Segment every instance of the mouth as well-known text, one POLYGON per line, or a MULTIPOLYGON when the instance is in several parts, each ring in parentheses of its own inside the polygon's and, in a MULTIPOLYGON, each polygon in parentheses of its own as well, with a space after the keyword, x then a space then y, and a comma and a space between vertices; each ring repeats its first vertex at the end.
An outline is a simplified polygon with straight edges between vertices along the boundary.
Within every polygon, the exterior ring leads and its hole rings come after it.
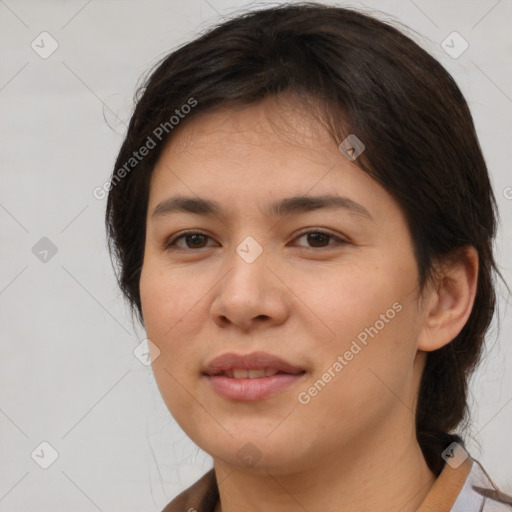
POLYGON ((205 368, 202 373, 216 393, 228 399, 249 401, 262 400, 298 382, 306 374, 306 370, 289 363, 278 357, 261 352, 244 355, 239 355, 231 353, 222 355, 212 360, 205 368))
POLYGON ((296 373, 289 373, 277 370, 278 369, 273 368, 251 369, 249 370, 241 368, 237 369, 232 369, 219 372, 211 376, 215 377, 219 376, 223 376, 228 378, 241 379, 259 379, 269 377, 276 375, 296 375, 301 374, 306 372, 300 371, 296 373))

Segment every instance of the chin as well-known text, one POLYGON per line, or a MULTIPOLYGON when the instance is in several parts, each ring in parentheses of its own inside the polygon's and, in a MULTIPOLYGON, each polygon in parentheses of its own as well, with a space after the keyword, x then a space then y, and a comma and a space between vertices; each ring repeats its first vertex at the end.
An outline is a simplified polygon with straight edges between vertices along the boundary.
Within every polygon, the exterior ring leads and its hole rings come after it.
POLYGON ((266 439, 264 434, 252 437, 246 434, 242 436, 233 435, 226 444, 221 446, 218 440, 203 444, 202 449, 211 455, 215 462, 235 468, 236 470, 258 474, 289 474, 300 470, 303 465, 305 469, 311 465, 311 455, 298 454, 296 444, 286 444, 285 440, 281 439, 276 436, 274 440, 266 439), (304 464, 300 461, 304 459, 304 464), (210 445, 213 449, 209 450, 210 445))

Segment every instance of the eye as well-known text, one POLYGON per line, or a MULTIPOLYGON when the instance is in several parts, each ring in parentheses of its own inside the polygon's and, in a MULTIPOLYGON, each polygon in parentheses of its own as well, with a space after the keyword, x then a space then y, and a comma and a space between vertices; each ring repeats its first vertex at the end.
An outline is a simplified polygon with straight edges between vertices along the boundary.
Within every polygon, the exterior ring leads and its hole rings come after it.
MULTIPOLYGON (((210 236, 198 231, 189 231, 175 237, 165 244, 165 249, 172 249, 176 248, 183 249, 202 249, 206 247, 205 242, 212 237, 210 236), (176 243, 183 239, 186 246, 181 246, 176 243)), ((329 242, 334 240, 339 245, 347 244, 348 242, 335 235, 323 231, 315 230, 311 230, 300 233, 294 240, 299 240, 305 237, 310 246, 305 246, 308 248, 321 248, 334 245, 329 242)))
POLYGON ((301 233, 295 240, 300 240, 301 238, 306 237, 307 242, 314 245, 308 246, 308 248, 320 248, 327 247, 330 245, 334 245, 328 243, 331 240, 335 240, 339 246, 340 245, 347 244, 348 242, 335 235, 323 231, 315 230, 312 230, 301 233))
POLYGON ((206 241, 205 240, 210 238, 209 236, 201 232, 195 231, 189 231, 182 234, 170 240, 166 243, 165 248, 168 249, 172 249, 176 247, 180 249, 200 249, 206 247, 202 244, 206 241), (182 239, 186 240, 185 241, 186 247, 183 247, 176 244, 177 240, 178 241, 182 239))

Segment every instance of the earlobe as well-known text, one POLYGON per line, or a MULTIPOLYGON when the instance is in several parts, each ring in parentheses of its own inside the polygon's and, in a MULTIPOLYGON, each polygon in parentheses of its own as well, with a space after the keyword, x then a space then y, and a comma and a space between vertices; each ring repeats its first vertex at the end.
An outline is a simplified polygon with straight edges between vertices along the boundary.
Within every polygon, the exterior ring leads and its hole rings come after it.
POLYGON ((423 327, 418 338, 418 349, 424 351, 434 351, 448 344, 461 332, 471 313, 476 294, 478 278, 478 254, 474 246, 465 246, 458 249, 447 257, 440 263, 437 276, 425 292, 422 315, 423 327))

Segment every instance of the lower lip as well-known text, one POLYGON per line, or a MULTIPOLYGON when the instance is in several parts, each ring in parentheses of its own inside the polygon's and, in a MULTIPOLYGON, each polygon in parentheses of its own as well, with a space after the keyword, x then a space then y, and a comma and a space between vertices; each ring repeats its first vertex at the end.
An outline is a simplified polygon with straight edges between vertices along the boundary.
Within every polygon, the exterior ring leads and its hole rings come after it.
POLYGON ((237 379, 224 376, 206 376, 216 392, 225 397, 235 400, 241 400, 252 401, 264 399, 281 390, 297 382, 303 377, 305 373, 295 375, 287 374, 277 374, 273 376, 253 379, 246 378, 244 379, 237 379))

